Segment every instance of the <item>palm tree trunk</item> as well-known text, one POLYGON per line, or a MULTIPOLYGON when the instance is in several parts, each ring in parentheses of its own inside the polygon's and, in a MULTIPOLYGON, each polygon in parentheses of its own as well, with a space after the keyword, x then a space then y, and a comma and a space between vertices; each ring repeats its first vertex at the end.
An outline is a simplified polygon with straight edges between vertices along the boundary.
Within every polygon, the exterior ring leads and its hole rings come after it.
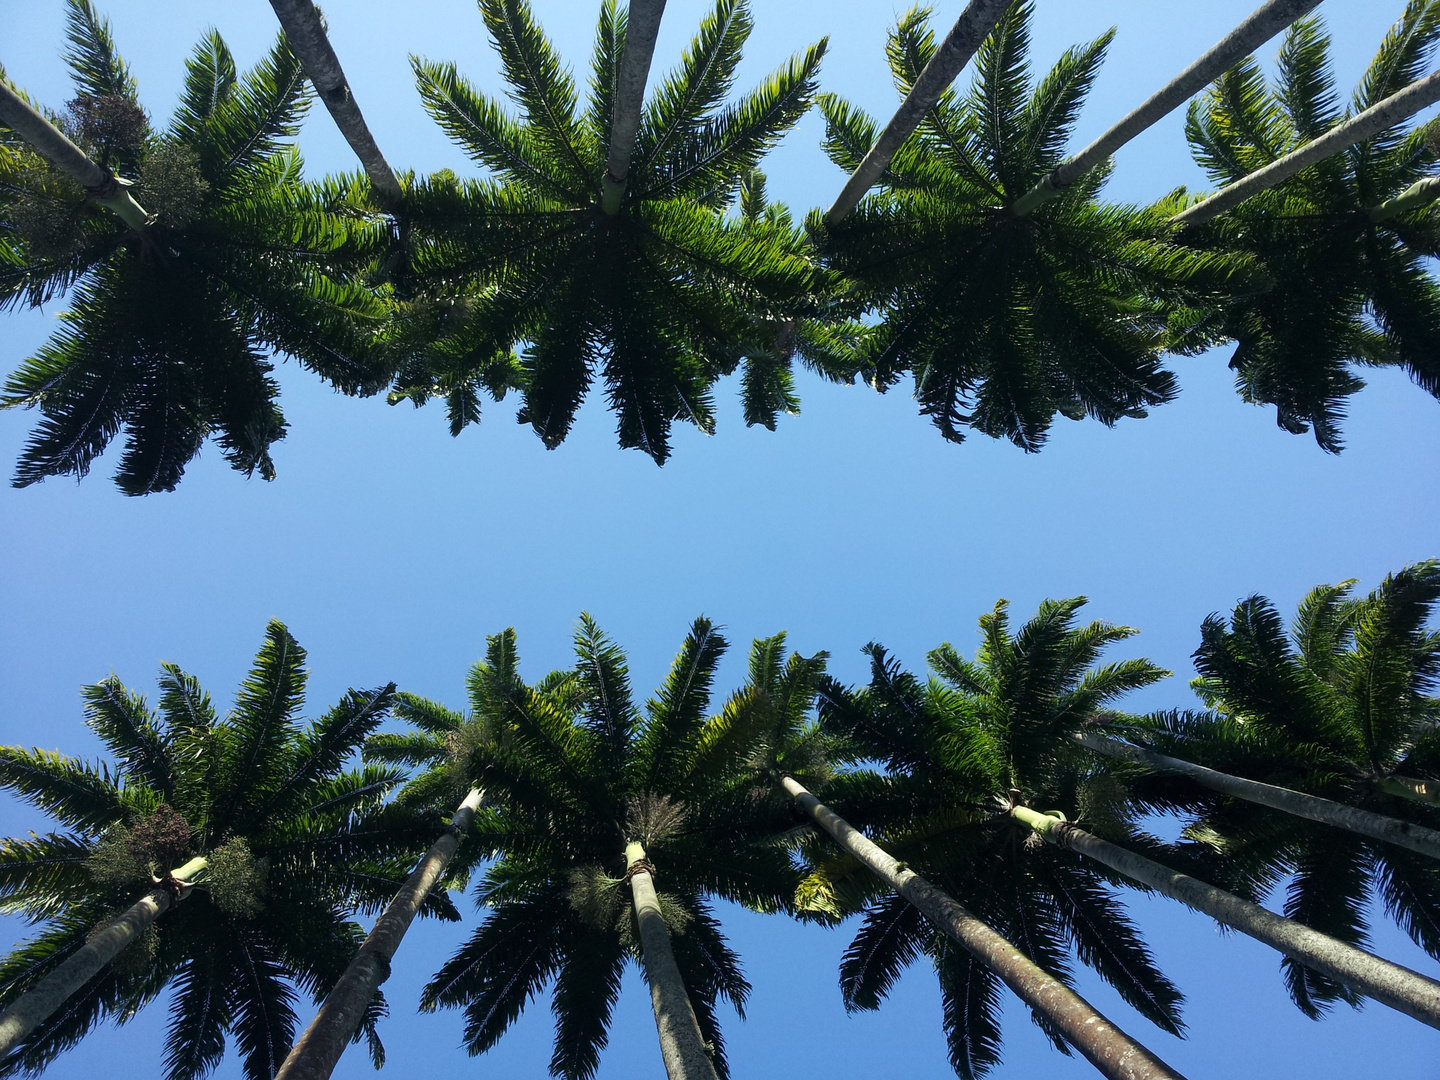
POLYGON ((205 857, 196 857, 172 872, 166 882, 154 888, 22 995, 0 1015, 0 1060, 9 1055, 35 1028, 46 1020, 72 995, 82 988, 126 947, 135 941, 157 918, 188 893, 189 883, 207 864, 205 857))
MULTIPOLYGON (((1241 778, 1094 733, 1084 733, 1073 736, 1076 742, 1107 757, 1141 764, 1155 771, 1182 775, 1214 791, 1324 824, 1397 845, 1434 858, 1440 858, 1440 831, 1286 788, 1241 778)), ((1387 791, 1391 790, 1383 779, 1378 786, 1387 791)))
POLYGON ((1254 195, 1283 181, 1334 153, 1379 134, 1440 99, 1440 71, 1411 84, 1402 90, 1331 129, 1323 135, 1222 189, 1173 217, 1172 222, 1184 225, 1202 224, 1254 195))
POLYGON ((148 222, 148 215, 128 192, 130 181, 119 178, 92 160, 48 120, 31 106, 0 78, 0 121, 26 140, 39 154, 83 186, 91 199, 115 213, 133 230, 142 231, 148 222))
POLYGON ((647 860, 642 844, 631 842, 626 847, 627 876, 629 880, 642 950, 642 962, 650 989, 662 1056, 669 1080, 717 1080, 717 1075, 699 1027, 676 961, 653 882, 654 867, 647 860))
POLYGON ((389 164, 379 149, 354 98, 337 56, 329 41, 321 15, 310 0, 270 0, 291 47, 299 58, 306 73, 351 149, 356 153, 383 205, 388 209, 394 208, 402 198, 400 184, 389 164))
POLYGON ((375 924, 349 966, 323 1002, 316 1017, 290 1051, 274 1080, 327 1080, 358 1029, 377 990, 391 973, 391 961, 420 907, 444 873, 481 804, 483 792, 474 788, 458 807, 447 829, 428 851, 375 924))
POLYGON ((1279 915, 1246 900, 1098 838, 1060 818, 1015 805, 1009 814, 1052 842, 1093 859, 1134 880, 1250 936, 1302 964, 1435 1028, 1440 1028, 1440 983, 1279 915))
POLYGON ((1021 1000, 1048 1019, 1102 1074, 1115 1080, 1183 1080, 1179 1074, 1114 1025, 1084 999, 1026 957, 1019 949, 941 890, 900 863, 824 805, 790 775, 781 776, 782 786, 817 824, 841 846, 923 913, 928 920, 1002 979, 1021 1000))
POLYGON ((1319 0, 1268 0, 1223 39, 1137 108, 1105 132, 1084 150, 1070 158, 1044 177, 1011 208, 1015 216, 1024 216, 1060 193, 1123 146, 1211 83, 1240 60, 1318 5, 1319 0))
POLYGON ((666 0, 630 0, 627 15, 626 43, 618 73, 606 169, 602 181, 602 210, 608 215, 617 214, 626 189, 631 157, 640 123, 645 88, 659 26, 666 0))
POLYGON ((912 88, 863 160, 849 178, 825 217, 826 226, 833 226, 854 208, 867 191, 878 181, 894 155, 914 131, 968 62, 1008 7, 1008 0, 971 0, 920 74, 912 88))
POLYGON ((1386 793, 1429 805, 1440 803, 1440 791, 1435 783, 1397 775, 1392 775, 1383 778, 1376 782, 1378 789, 1386 793))

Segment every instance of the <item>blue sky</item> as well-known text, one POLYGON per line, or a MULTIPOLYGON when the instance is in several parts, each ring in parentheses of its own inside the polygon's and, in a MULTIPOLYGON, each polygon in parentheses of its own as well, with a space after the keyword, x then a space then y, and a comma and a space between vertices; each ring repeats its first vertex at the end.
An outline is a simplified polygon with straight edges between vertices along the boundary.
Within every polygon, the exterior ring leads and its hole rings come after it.
MULTIPOLYGON (((149 689, 161 659, 177 661, 225 701, 259 645, 266 618, 282 618, 311 653, 313 713, 351 687, 388 682, 459 706, 465 672, 491 634, 513 624, 529 676, 566 664, 573 619, 587 609, 628 649, 638 688, 656 685, 695 614, 714 617, 736 643, 719 686, 736 685, 749 639, 785 628, 800 651, 829 650, 840 678, 863 679, 862 644, 881 640, 914 669, 941 640, 972 651, 976 617, 1004 596, 1022 618, 1043 598, 1088 594, 1091 615, 1143 630, 1114 656, 1147 655, 1177 674, 1132 700, 1135 707, 1185 707, 1200 619, 1258 591, 1289 611, 1311 585, 1354 577, 1369 589, 1388 571, 1440 552, 1438 404, 1396 372, 1376 371, 1351 406, 1345 454, 1331 457, 1234 395, 1224 351, 1173 361, 1184 391, 1178 401, 1113 429, 1061 420, 1038 456, 976 435, 959 448, 942 442, 901 385, 886 395, 801 377, 802 415, 782 419, 777 433, 744 428, 734 381, 721 385, 718 434, 678 428, 669 465, 614 447, 613 422, 598 399, 586 405, 568 442, 553 452, 514 420, 514 401, 486 405, 484 422, 452 440, 440 411, 341 398, 291 363, 278 367, 291 434, 276 447, 277 481, 242 480, 208 447, 175 493, 128 500, 113 489, 103 460, 87 480, 0 490, 0 557, 7 601, 0 613, 0 739, 91 756, 99 748, 81 722, 78 688, 113 671, 135 689, 149 689)), ((1366 1074, 1380 1058, 1399 1076, 1433 1071, 1432 1033, 1376 1004, 1314 1025, 1285 1000, 1273 954, 1169 902, 1130 900, 1165 968, 1188 994, 1186 1043, 1154 1030, 1086 974, 1081 989, 1116 1020, 1188 1075, 1304 1074, 1317 1080, 1366 1074)), ((803 1068, 845 1079, 910 1065, 924 1076, 947 1076, 934 974, 917 965, 880 1013, 847 1018, 840 1005, 835 966, 851 930, 825 931, 727 909, 723 917, 755 987, 748 1021, 725 1026, 737 1078, 803 1068)), ((329 0, 331 35, 381 147, 398 168, 474 170, 420 109, 406 54, 456 62, 481 87, 502 90, 480 17, 469 0, 329 0)), ((1115 24, 1120 30, 1076 133, 1077 149, 1242 19, 1250 4, 1038 2, 1032 54, 1039 66, 1115 24)), ((418 989, 465 932, 426 926, 408 939, 387 989, 394 1015, 384 1032, 394 1073, 543 1075, 551 1037, 545 1002, 537 1001, 495 1051, 474 1063, 460 1051, 458 1014, 413 1015, 418 989)), ((738 84, 748 86, 823 33, 832 37, 821 84, 884 116, 896 102, 883 62, 883 35, 902 5, 841 0, 811 5, 754 0, 756 28, 738 84)), ((255 61, 276 32, 269 4, 119 0, 103 6, 157 120, 173 107, 188 50, 213 18, 243 65, 255 61)), ((0 4, 0 60, 17 83, 54 107, 73 96, 61 64, 61 4, 0 4)), ((1142 202, 1184 183, 1203 188, 1175 114, 1120 153, 1109 196, 1142 202)), ((844 178, 819 152, 820 122, 811 114, 766 163, 774 195, 801 211, 832 200, 844 178)), ((159 1054, 163 1004, 121 1029, 103 1029, 52 1067, 51 1076, 107 1075, 159 1054)), ((607 1080, 663 1076, 643 985, 630 973, 600 1075, 607 1080)), ((1349 88, 1400 8, 1399 0, 1341 5, 1321 5, 1334 36, 1339 85, 1349 88)), ((1012 1005, 998 1078, 1092 1076, 1084 1061, 1062 1059, 1012 1005)), ((534 0, 563 56, 584 70, 596 4, 534 0)), ((0 316, 0 364, 9 371, 52 332, 59 301, 42 312, 0 316)), ((326 114, 317 107, 299 138, 312 176, 356 166, 326 114)), ((673 64, 706 5, 670 0, 656 52, 657 71, 673 64)), ((1431 975, 1440 969, 1377 915, 1376 949, 1431 975)), ((33 416, 0 413, 0 462, 13 463, 33 416)), ((0 829, 6 836, 44 827, 38 814, 4 801, 0 829)), ((364 1055, 351 1053, 336 1076, 370 1075, 364 1055)), ((947 26, 963 5, 945 0, 936 21, 947 26)), ((239 1076, 233 1058, 216 1075, 239 1076)))

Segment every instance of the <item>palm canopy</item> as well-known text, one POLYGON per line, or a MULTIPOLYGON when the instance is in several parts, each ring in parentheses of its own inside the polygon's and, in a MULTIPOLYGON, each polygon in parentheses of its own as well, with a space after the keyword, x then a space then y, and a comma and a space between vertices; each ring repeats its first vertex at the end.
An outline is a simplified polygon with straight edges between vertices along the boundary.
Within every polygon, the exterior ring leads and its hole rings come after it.
POLYGON ((751 754, 770 713, 743 690, 707 717, 713 677, 727 642, 708 620, 696 619, 661 689, 637 709, 623 653, 584 615, 576 632, 576 665, 529 686, 520 679, 513 630, 491 638, 485 659, 470 673, 470 717, 412 699, 409 714, 422 730, 407 743, 391 738, 371 743, 383 756, 435 763, 415 781, 423 801, 448 799, 457 784, 483 783, 490 806, 478 816, 467 849, 471 857, 495 856, 477 882, 477 901, 488 911, 483 923, 426 987, 422 1007, 464 1007, 465 1045, 475 1055, 494 1045, 532 997, 553 983, 552 1008, 557 1024, 551 1073, 566 1078, 590 1078, 598 1066, 625 963, 637 956, 636 932, 625 885, 627 841, 643 843, 656 880, 676 959, 718 1075, 729 1076, 716 1009, 722 997, 740 1011, 750 989, 709 905, 715 897, 770 911, 788 906, 796 883, 788 849, 774 838, 794 820, 782 802, 755 800, 751 754))
MULTIPOLYGON (((1012 637, 1005 601, 980 619, 982 644, 973 662, 946 643, 929 654, 934 675, 927 683, 904 671, 879 645, 870 644, 871 682, 852 692, 828 680, 820 692, 821 729, 843 740, 854 759, 882 762, 889 778, 853 774, 835 784, 828 799, 849 818, 873 830, 887 850, 959 901, 1050 973, 1070 984, 1073 955, 1110 983, 1131 1006, 1166 1031, 1179 1034, 1181 993, 1160 970, 1111 887, 1116 878, 1060 848, 1029 842, 1029 831, 1004 812, 1015 800, 1057 811, 1129 846, 1158 847, 1132 820, 1121 782, 1081 756, 1067 738, 1095 708, 1167 674, 1144 659, 1095 665, 1103 648, 1135 631, 1099 622, 1077 627, 1074 617, 1085 600, 1048 601, 1012 637)), ((877 1008, 905 967, 924 954, 936 964, 952 1066, 966 1080, 984 1074, 1001 1059, 1000 982, 996 975, 924 921, 916 909, 897 894, 884 893, 850 859, 820 859, 802 889, 802 901, 812 909, 835 915, 863 910, 862 925, 842 961, 841 984, 847 1008, 877 1008)), ((1063 1052, 1069 1048, 1038 1012, 1033 1017, 1063 1052)))
MULTIPOLYGON (((1354 581, 1318 587, 1307 594, 1288 632, 1273 603, 1256 595, 1238 604, 1228 622, 1215 615, 1204 621, 1195 685, 1209 712, 1161 714, 1123 727, 1123 735, 1145 746, 1236 775, 1302 791, 1428 826, 1440 827, 1440 808, 1401 797, 1405 781, 1440 781, 1440 736, 1432 726, 1440 714, 1440 635, 1425 626, 1440 599, 1440 565, 1430 561, 1393 574, 1366 597, 1353 596, 1354 581)), ((1284 914, 1352 945, 1363 945, 1368 937, 1367 907, 1373 890, 1388 913, 1429 955, 1440 957, 1440 866, 1415 852, 1264 808, 1201 795, 1203 809, 1189 831, 1218 848, 1241 891, 1263 896, 1288 878, 1284 914)), ((1310 1016, 1317 1016, 1337 1000, 1358 1002, 1345 987, 1286 959, 1283 974, 1293 1001, 1310 1016)))
MULTIPOLYGON (((1243 296, 1211 313, 1211 332, 1237 344, 1230 362, 1245 400, 1276 406, 1278 425, 1295 434, 1311 430, 1323 449, 1339 452, 1346 399, 1363 386, 1355 367, 1399 366, 1432 395, 1440 396, 1440 290, 1426 271, 1425 260, 1440 254, 1440 211, 1432 201, 1384 218, 1370 212, 1426 176, 1437 161, 1427 126, 1407 132, 1398 127, 1331 157, 1187 234, 1186 238, 1205 250, 1250 253, 1270 270, 1271 287, 1243 296)), ((1286 35, 1271 84, 1252 57, 1228 73, 1190 107, 1186 131, 1195 157, 1216 183, 1233 183, 1407 86, 1422 75, 1440 39, 1440 5, 1433 0, 1413 0, 1388 34, 1345 109, 1338 102, 1329 57, 1329 37, 1316 17, 1298 21, 1286 35)))
MULTIPOLYGON (((1170 241, 1166 205, 1148 209, 1100 204, 1096 199, 1109 170, 1096 168, 1032 213, 1018 216, 1010 207, 1064 159, 1067 141, 1112 35, 1069 49, 1039 83, 1032 86, 1027 59, 1032 6, 1017 0, 983 43, 975 58, 976 78, 967 94, 948 89, 886 169, 877 192, 834 226, 811 221, 827 264, 848 277, 881 317, 863 352, 877 388, 887 388, 909 371, 921 409, 948 439, 961 442, 968 427, 1033 451, 1043 445, 1055 413, 1113 424, 1173 398, 1175 377, 1161 365, 1169 313, 1178 302, 1202 306, 1248 276, 1245 261, 1224 254, 1187 252, 1170 241)), ((835 164, 853 172, 875 140, 877 124, 835 95, 818 98, 827 121, 826 149, 835 164)), ((907 94, 936 49, 926 11, 914 8, 891 32, 887 52, 898 89, 907 94)))
POLYGON ((135 178, 135 193, 154 218, 139 234, 85 198, 84 190, 47 164, 8 129, 0 130, 0 307, 40 304, 69 291, 71 307, 59 332, 6 380, 0 407, 38 407, 41 417, 20 458, 14 482, 22 487, 53 475, 83 475, 123 428, 127 439, 115 479, 127 495, 172 490, 209 436, 236 470, 273 477, 270 446, 286 432, 267 350, 285 352, 347 393, 375 393, 389 381, 376 344, 385 306, 341 271, 361 267, 384 239, 377 226, 347 209, 350 183, 304 185, 298 153, 287 144, 309 104, 303 72, 282 37, 263 61, 242 76, 221 36, 211 31, 190 56, 179 105, 164 132, 152 129, 126 65, 89 0, 69 0, 69 60, 78 93, 68 118, 55 118, 100 165, 135 178))
POLYGON ((434 175, 411 192, 411 218, 416 237, 415 278, 433 295, 462 298, 447 305, 444 334, 403 370, 392 399, 446 396, 453 432, 479 418, 479 393, 523 386, 521 416, 551 448, 562 442, 593 380, 603 379, 622 446, 642 449, 661 464, 669 454, 669 428, 678 419, 713 431, 712 385, 738 365, 758 317, 792 317, 818 284, 817 269, 798 251, 789 220, 760 216, 727 217, 742 179, 808 108, 824 44, 809 48, 740 100, 725 104, 752 23, 744 0, 718 0, 675 71, 661 83, 644 109, 622 204, 613 216, 601 210, 601 196, 618 66, 624 51, 626 19, 611 0, 601 7, 587 103, 582 107, 574 84, 524 0, 481 0, 480 7, 522 115, 517 119, 461 77, 455 65, 413 61, 424 105, 449 136, 496 179, 460 182, 448 174, 434 175), (526 343, 518 363, 510 350, 526 343))
MULTIPOLYGON (((84 689, 87 722, 113 756, 109 762, 88 763, 47 751, 0 746, 0 785, 54 818, 60 830, 0 844, 0 907, 42 925, 39 933, 0 962, 0 1007, 18 998, 171 869, 199 853, 209 864, 193 895, 168 912, 0 1064, 0 1073, 36 1072, 106 1018, 123 1023, 168 988, 174 992, 165 1047, 166 1080, 190 1080, 208 1074, 224 1057, 227 1035, 237 1039, 247 1080, 270 1080, 294 1038, 297 990, 319 1000, 343 971, 365 934, 349 914, 381 908, 439 825, 435 814, 381 804, 404 775, 393 767, 345 768, 345 762, 388 714, 395 687, 350 691, 317 721, 298 723, 306 682, 305 653, 282 625, 274 621, 231 710, 223 719, 195 679, 171 663, 163 665, 157 709, 112 677, 84 689)), ((386 1007, 377 995, 364 1024, 377 1065, 384 1057, 374 1028, 386 1007)), ((453 920, 459 915, 443 895, 427 901, 427 913, 453 920)))

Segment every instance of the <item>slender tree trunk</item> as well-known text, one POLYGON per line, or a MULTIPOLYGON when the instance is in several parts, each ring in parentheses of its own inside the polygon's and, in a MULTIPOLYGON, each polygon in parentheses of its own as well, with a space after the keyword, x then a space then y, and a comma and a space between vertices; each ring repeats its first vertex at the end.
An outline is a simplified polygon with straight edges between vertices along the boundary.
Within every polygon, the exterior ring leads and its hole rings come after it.
POLYGON ((649 986, 663 1060, 669 1080, 717 1080, 717 1075, 702 1035, 676 961, 653 881, 654 867, 647 861, 643 845, 630 842, 626 848, 627 871, 642 949, 642 961, 649 986))
POLYGON ((1440 71, 1415 82, 1288 154, 1244 177, 1173 217, 1172 222, 1184 225, 1202 224, 1254 195, 1278 184, 1306 168, 1345 148, 1373 137, 1440 99, 1440 71))
POLYGON ((373 927, 343 975, 324 1000, 317 1015, 290 1052, 276 1075, 276 1080, 327 1080, 363 1021, 367 1008, 381 984, 390 976, 393 957, 425 898, 429 895, 451 861, 480 806, 484 794, 475 788, 458 807, 448 828, 431 847, 373 927))
POLYGON ((1016 216, 1024 216, 1057 195, 1116 151, 1215 80, 1236 63, 1319 4, 1319 0, 1268 0, 1223 39, 1137 108, 1105 132, 1090 145, 1057 167, 1014 204, 1012 211, 1016 216))
POLYGON ((113 212, 135 231, 143 230, 148 222, 148 215, 129 193, 130 182, 117 177, 91 159, 48 120, 33 108, 0 78, 0 121, 22 137, 43 157, 83 186, 90 198, 113 212))
POLYGON ((665 0, 631 0, 628 7, 625 49, 621 59, 617 80, 606 170, 602 180, 602 209, 608 215, 617 214, 627 186, 630 161, 641 120, 643 98, 665 0))
POLYGON ((1214 791, 1324 824, 1397 845, 1434 858, 1440 858, 1440 831, 1286 788, 1241 778, 1094 733, 1074 735, 1076 742, 1102 755, 1143 765, 1155 771, 1182 775, 1214 791))
POLYGON ((1096 837, 1061 819, 1019 805, 1009 810, 1012 816, 1054 843, 1091 858, 1120 873, 1252 937, 1304 965, 1431 1026, 1440 1029, 1440 982, 1361 950, 1222 890, 1096 837))
POLYGON ((1440 803, 1440 791, 1435 783, 1392 774, 1377 781, 1376 785, 1381 791, 1417 802, 1432 805, 1440 803))
POLYGON ((382 203, 388 209, 393 209, 401 200, 401 187, 391 167, 379 149, 354 98, 337 56, 329 41, 320 12, 310 0, 270 0, 291 47, 299 58, 306 73, 348 144, 358 157, 382 203))
POLYGON ((72 995, 82 988, 126 947, 135 941, 155 920, 188 892, 188 884, 207 864, 205 857, 196 857, 172 872, 167 882, 154 888, 22 995, 0 1015, 0 1060, 7 1056, 39 1025, 49 1018, 72 995))
POLYGON ((791 776, 785 775, 780 783, 808 815, 846 850, 924 914, 928 920, 997 975, 1030 1007, 1043 1015, 1104 1075, 1116 1080, 1183 1080, 1182 1076, 1118 1028, 1081 997, 1029 959, 1019 949, 945 893, 896 860, 820 802, 791 776))
POLYGON ((826 226, 833 226, 854 208, 867 191, 878 181, 894 155, 919 125, 968 62, 1008 7, 1008 0, 971 0, 920 74, 912 88, 861 163, 849 178, 825 217, 826 226))

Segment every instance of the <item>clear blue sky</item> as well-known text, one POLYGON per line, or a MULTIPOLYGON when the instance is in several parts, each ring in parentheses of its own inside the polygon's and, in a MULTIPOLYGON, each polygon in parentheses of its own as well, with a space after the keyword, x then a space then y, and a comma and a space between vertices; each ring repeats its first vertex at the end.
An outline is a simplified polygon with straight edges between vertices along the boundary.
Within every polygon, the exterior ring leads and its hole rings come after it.
MULTIPOLYGON (((311 653, 313 713, 350 687, 388 682, 460 706, 465 672, 490 634, 513 624, 530 677, 567 663, 572 620, 587 609, 627 648, 642 693, 660 679, 691 618, 702 612, 723 623, 736 646, 719 685, 735 685, 747 641, 785 627, 800 651, 829 650, 840 678, 863 679, 862 644, 879 639, 914 668, 943 639, 971 651, 976 617, 1004 596, 1023 617, 1043 598, 1088 594, 1091 615, 1142 629, 1120 655, 1148 655, 1177 674, 1133 701, 1138 708, 1190 706, 1189 660, 1203 616, 1259 591, 1289 610, 1309 586, 1356 576, 1366 588, 1405 563, 1440 554, 1440 406, 1398 373, 1378 371, 1354 401, 1343 456, 1328 456, 1234 394, 1224 352, 1174 361, 1184 390, 1178 401, 1115 429, 1061 420, 1039 456, 976 436, 959 448, 943 443, 900 385, 886 396, 801 378, 803 410, 773 433, 744 427, 733 382, 720 388, 719 432, 712 438, 678 426, 670 465, 614 448, 613 423, 598 399, 585 407, 567 444, 552 453, 513 419, 515 403, 487 404, 484 422, 451 440, 440 411, 341 398, 291 363, 278 369, 291 433, 276 451, 277 481, 242 480, 208 447, 175 493, 127 500, 111 486, 107 460, 81 485, 59 479, 22 491, 0 488, 0 739, 92 756, 99 748, 82 723, 78 688, 113 671, 135 689, 149 690, 161 659, 179 662, 225 702, 260 642, 265 619, 282 618, 311 653)), ((1273 953, 1172 903, 1131 899, 1163 965, 1188 993, 1188 1042, 1157 1032, 1085 972, 1081 987, 1104 1010, 1189 1076, 1303 1075, 1316 1080, 1371 1074, 1434 1076, 1436 1034, 1376 1004, 1312 1024, 1284 998, 1273 953)), ((835 979, 852 927, 829 932, 727 909, 723 920, 755 986, 748 1020, 725 1023, 736 1077, 769 1077, 799 1069, 841 1080, 913 1067, 920 1077, 948 1076, 933 972, 913 967, 881 1013, 846 1017, 835 979)), ((474 170, 423 113, 410 80, 407 53, 456 62, 482 88, 502 90, 480 18, 470 0, 328 0, 332 37, 382 148, 398 168, 474 170)), ((1077 149, 1237 23, 1253 2, 1038 2, 1033 55, 1046 66, 1068 45, 1120 27, 1077 134, 1077 149)), ((424 926, 407 940, 387 989, 394 1013, 384 1030, 393 1074, 543 1076, 551 1042, 547 1003, 538 1000, 495 1051, 473 1063, 459 1049, 459 1014, 414 1015, 418 989, 468 931, 424 926)), ((846 0, 799 4, 754 0, 756 26, 739 84, 749 85, 822 33, 832 37, 821 83, 881 115, 896 103, 883 62, 883 35, 902 5, 846 0)), ((243 65, 255 61, 276 31, 265 0, 202 5, 171 0, 102 2, 153 116, 169 116, 190 47, 213 18, 243 65)), ((61 65, 62 5, 0 3, 0 58, 14 81, 53 107, 73 96, 61 65)), ((1110 196, 1140 201, 1203 179, 1189 160, 1177 114, 1121 152, 1110 196)), ((123 1029, 104 1028, 52 1067, 53 1077, 108 1076, 159 1061, 163 1002, 123 1029)), ((774 194, 800 211, 830 202, 844 177, 819 152, 820 122, 812 114, 766 164, 774 194)), ((662 1078, 646 992, 630 973, 600 1073, 605 1080, 662 1078)), ((1340 86, 1349 88, 1402 4, 1400 0, 1321 6, 1334 34, 1340 86)), ((996 1078, 1093 1076, 1088 1064, 1056 1055, 1014 1002, 1007 1009, 1007 1058, 996 1078)), ((598 4, 534 0, 564 56, 584 70, 598 4)), ((42 312, 0 316, 0 366, 10 371, 51 333, 60 302, 42 312)), ((355 166, 326 113, 317 107, 299 139, 312 176, 355 166)), ((670 0, 656 51, 657 69, 671 65, 706 5, 670 0)), ((1434 975, 1440 969, 1377 915, 1378 951, 1434 975)), ((0 413, 0 460, 8 471, 34 417, 0 413)), ((39 814, 2 802, 0 834, 44 828, 39 814)), ((351 1052, 336 1075, 370 1076, 363 1053, 351 1052)), ((948 26, 963 4, 944 0, 936 21, 948 26)), ((232 1056, 216 1076, 240 1075, 232 1056)), ((24 929, 5 920, 6 943, 24 929)))

